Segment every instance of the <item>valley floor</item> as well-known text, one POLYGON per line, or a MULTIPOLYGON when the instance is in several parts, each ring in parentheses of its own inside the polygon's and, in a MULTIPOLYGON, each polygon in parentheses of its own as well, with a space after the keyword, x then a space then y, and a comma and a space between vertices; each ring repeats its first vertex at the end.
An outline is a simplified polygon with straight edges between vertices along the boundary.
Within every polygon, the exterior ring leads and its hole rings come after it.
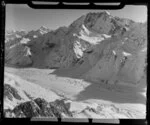
MULTIPOLYGON (((52 69, 47 69, 25 68, 15 68, 5 67, 5 73, 7 73, 15 75, 20 77, 20 78, 30 82, 34 84, 40 85, 41 87, 46 89, 55 93, 59 96, 65 98, 69 103, 70 101, 71 105, 70 110, 77 112, 81 111, 85 110, 86 105, 90 105, 92 107, 97 107, 95 106, 100 105, 104 108, 102 110, 105 115, 103 117, 99 115, 97 115, 91 112, 91 113, 86 112, 86 114, 90 114, 85 117, 102 118, 145 118, 146 116, 146 83, 145 79, 141 80, 141 84, 140 85, 135 87, 122 85, 107 85, 100 83, 96 83, 89 81, 87 81, 81 78, 76 78, 70 75, 70 76, 66 75, 71 71, 67 70, 60 70, 59 75, 52 69), (117 110, 123 112, 121 113, 117 113, 117 110)), ((76 115, 73 116, 75 117, 84 118, 85 116, 80 112, 80 114, 76 115)))

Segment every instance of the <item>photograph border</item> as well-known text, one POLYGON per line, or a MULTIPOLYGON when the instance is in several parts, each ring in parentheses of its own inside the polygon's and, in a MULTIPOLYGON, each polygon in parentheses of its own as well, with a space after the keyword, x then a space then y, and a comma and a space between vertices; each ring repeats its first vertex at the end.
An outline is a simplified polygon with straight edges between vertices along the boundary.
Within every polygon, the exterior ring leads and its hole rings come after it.
MULTIPOLYGON (((0 51, 1 57, 0 62, 1 70, 0 81, 1 85, 0 90, 1 94, 0 92, 0 122, 4 122, 6 123, 8 122, 13 123, 11 122, 20 123, 31 123, 29 122, 35 123, 39 122, 40 120, 40 123, 54 123, 59 123, 72 124, 73 122, 69 120, 68 122, 66 121, 62 121, 62 119, 60 118, 54 120, 46 119, 41 119, 38 121, 38 119, 22 118, 4 118, 3 113, 3 102, 4 86, 3 81, 4 83, 4 57, 5 53, 4 51, 5 45, 4 40, 5 42, 5 21, 6 15, 5 17, 6 8, 5 8, 7 4, 28 4, 28 6, 33 8, 36 9, 101 9, 99 10, 106 9, 120 9, 124 7, 126 5, 143 5, 147 6, 148 24, 149 24, 149 17, 150 13, 149 7, 149 3, 142 0, 139 2, 135 1, 131 2, 114 0, 113 2, 120 2, 122 3, 118 6, 104 5, 106 6, 101 5, 97 5, 93 4, 93 2, 104 3, 112 3, 112 1, 110 0, 100 0, 102 1, 97 0, 93 0, 92 2, 84 0, 72 0, 72 2, 79 3, 87 2, 91 4, 87 5, 64 5, 63 2, 71 2, 68 0, 44 0, 41 2, 45 1, 48 2, 46 1, 60 2, 59 4, 55 5, 37 5, 33 4, 31 0, 20 0, 22 1, 16 0, 12 0, 14 1, 8 0, 3 0, 1 3, 1 13, 2 11, 1 18, 1 50, 0 48, 1 52, 0 51)), ((146 119, 119 119, 119 123, 117 120, 116 123, 117 124, 148 124, 149 110, 149 105, 150 107, 149 100, 149 80, 147 76, 147 99, 146 106, 147 110, 146 115, 146 119)), ((108 123, 112 123, 113 120, 111 118, 110 122, 109 119, 98 119, 94 120, 97 122, 93 122, 93 119, 88 119, 86 122, 84 118, 83 121, 84 122, 77 120, 79 121, 74 121, 77 123, 97 123, 104 124, 105 122, 108 123)), ((149 55, 149 44, 147 41, 148 47, 147 55, 149 55)), ((149 42, 150 37, 149 39, 150 36, 148 35, 147 36, 149 42)), ((149 25, 148 26, 148 33, 146 33, 149 34, 149 25)), ((149 70, 147 70, 148 75, 149 74, 149 70)), ((41 1, 39 0, 33 0, 36 1, 41 1)), ((149 67, 147 63, 147 68, 149 67)), ((146 58, 149 59, 149 56, 146 58)))

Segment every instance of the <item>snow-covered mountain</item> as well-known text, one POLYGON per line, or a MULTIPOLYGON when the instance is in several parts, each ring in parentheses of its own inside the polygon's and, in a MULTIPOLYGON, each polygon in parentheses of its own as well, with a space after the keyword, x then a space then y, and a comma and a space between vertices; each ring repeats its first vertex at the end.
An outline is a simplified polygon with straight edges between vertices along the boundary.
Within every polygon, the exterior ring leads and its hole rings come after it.
POLYGON ((32 54, 30 50, 30 47, 28 46, 29 42, 39 38, 40 37, 46 33, 47 33, 51 30, 43 26, 42 26, 37 30, 33 30, 28 32, 22 31, 14 31, 8 32, 8 30, 6 34, 5 51, 5 58, 6 64, 9 63, 7 64, 22 66, 26 66, 31 65, 33 61, 32 61, 30 57, 32 56, 32 54))
POLYGON ((35 30, 29 31, 26 37, 28 38, 29 36, 30 39, 39 37, 51 31, 50 30, 50 29, 44 26, 41 26, 39 29, 35 30))
POLYGON ((5 43, 10 42, 8 41, 13 41, 14 39, 21 38, 27 34, 27 32, 23 30, 19 31, 7 31, 5 32, 5 36, 6 40, 5 38, 5 43))
POLYGON ((25 36, 21 38, 17 38, 9 42, 9 44, 6 43, 5 50, 5 61, 7 65, 24 66, 28 66, 42 68, 65 68, 77 66, 80 68, 88 64, 88 71, 81 75, 85 78, 96 81, 104 80, 108 80, 112 79, 116 83, 121 80, 137 84, 142 76, 146 63, 146 50, 144 51, 142 50, 147 48, 147 33, 146 23, 138 23, 128 19, 123 19, 116 17, 111 16, 108 12, 105 11, 100 13, 90 13, 82 16, 75 21, 68 27, 61 27, 54 31, 49 31, 49 29, 41 26, 39 30, 33 31, 28 32, 25 36))
POLYGON ((19 31, 11 30, 9 31, 8 29, 5 33, 5 39, 6 37, 5 42, 6 43, 10 41, 12 42, 14 39, 26 37, 27 38, 31 38, 29 37, 33 38, 31 37, 35 38, 44 34, 50 31, 50 29, 44 26, 41 26, 39 29, 30 31, 21 30, 19 31))
MULTIPOLYGON (((67 27, 61 27, 53 31, 52 31, 47 28, 42 26, 37 30, 30 31, 26 33, 19 34, 20 37, 16 37, 20 31, 11 32, 6 35, 5 52, 5 65, 13 67, 28 67, 44 69, 57 69, 56 72, 67 71, 67 74, 72 77, 77 77, 89 81, 100 84, 101 83, 109 85, 117 85, 122 84, 130 86, 140 85, 141 81, 146 75, 147 45, 147 23, 141 23, 135 22, 131 20, 112 16, 107 12, 106 11, 99 13, 89 13, 80 17, 72 23, 67 27)), ((48 110, 52 110, 51 107, 51 102, 56 103, 54 100, 48 99, 51 94, 46 94, 50 92, 39 87, 41 92, 48 96, 44 97, 37 92, 32 90, 36 90, 37 85, 32 85, 28 82, 24 84, 21 80, 17 81, 18 87, 15 81, 10 85, 7 85, 11 83, 8 79, 18 80, 14 77, 9 78, 9 74, 6 74, 6 92, 7 93, 13 92, 15 87, 19 93, 17 97, 17 101, 13 101, 9 98, 12 98, 12 94, 7 94, 9 96, 5 99, 6 105, 11 106, 11 103, 14 102, 15 106, 9 110, 5 111, 9 114, 14 114, 18 117, 22 116, 27 117, 31 117, 30 113, 35 115, 31 115, 33 116, 45 116, 45 113, 37 113, 40 107, 38 105, 35 100, 42 101, 42 105, 46 106, 43 110, 49 106, 48 110), (26 114, 21 107, 27 106, 25 105, 30 105, 31 109, 29 114, 26 114), (37 95, 31 99, 29 99, 28 95, 32 96, 37 95), (31 89, 30 94, 27 89, 27 87, 31 89), (33 105, 37 105, 36 106, 35 110, 33 105)), ((77 117, 83 116, 84 117, 86 116, 82 114, 88 114, 87 112, 90 112, 86 117, 89 116, 90 117, 91 109, 86 107, 79 114, 73 115, 77 117)), ((64 114, 68 117, 72 117, 72 114, 67 108, 64 114)), ((47 116, 56 116, 53 111, 47 116)), ((103 117, 98 112, 98 116, 94 113, 93 115, 96 117, 103 117)), ((60 97, 55 93, 53 93, 54 97, 60 97)), ((95 112, 93 108, 91 113, 95 112)), ((124 117, 129 117, 127 116, 121 116, 124 117)))

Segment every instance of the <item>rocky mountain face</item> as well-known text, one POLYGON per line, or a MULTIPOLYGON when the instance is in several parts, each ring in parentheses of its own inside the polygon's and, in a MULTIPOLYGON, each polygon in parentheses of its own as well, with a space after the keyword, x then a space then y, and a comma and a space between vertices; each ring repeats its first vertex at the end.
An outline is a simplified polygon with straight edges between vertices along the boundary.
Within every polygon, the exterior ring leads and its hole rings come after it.
POLYGON ((106 11, 99 13, 89 13, 80 17, 76 20, 68 27, 60 27, 54 31, 50 31, 43 27, 36 31, 31 31, 24 35, 20 38, 13 39, 6 43, 5 48, 5 65, 21 66, 22 67, 27 66, 41 68, 63 68, 78 67, 76 68, 86 70, 82 68, 87 66, 86 71, 80 75, 86 79, 94 81, 104 81, 111 84, 118 83, 118 81, 122 81, 137 84, 143 75, 144 71, 144 67, 146 67, 147 27, 146 29, 147 24, 135 22, 131 20, 112 16, 107 12, 106 11))
POLYGON ((66 116, 71 117, 71 112, 67 109, 69 109, 68 105, 64 103, 64 100, 58 97, 55 93, 47 91, 39 86, 35 85, 33 85, 23 80, 23 81, 18 80, 14 80, 17 78, 13 78, 10 74, 5 74, 4 89, 4 116, 7 117, 30 117, 28 118, 35 117, 62 117, 66 116), (43 95, 47 93, 47 97, 43 95), (39 95, 39 90, 42 93, 40 94, 39 95), (54 99, 55 101, 52 100, 54 99), (52 102, 47 102, 50 101, 52 102))
POLYGON ((119 108, 114 105, 110 104, 111 105, 105 104, 89 106, 88 105, 83 109, 80 110, 82 111, 70 111, 70 106, 69 108, 70 103, 65 103, 65 101, 63 100, 56 100, 53 102, 48 102, 45 100, 41 98, 36 98, 36 99, 22 103, 16 106, 13 110, 9 109, 5 109, 4 112, 4 117, 9 118, 42 118, 40 117, 49 118, 92 118, 90 117, 99 118, 120 118, 118 117, 125 118, 142 118, 142 115, 144 114, 136 115, 136 112, 131 111, 127 109, 123 109, 119 108))
POLYGON ((72 115, 70 111, 69 110, 69 106, 68 108, 66 104, 65 104, 63 100, 57 100, 53 102, 49 102, 49 103, 45 100, 41 98, 36 98, 36 99, 22 103, 17 106, 12 110, 8 109, 4 110, 4 113, 5 117, 17 117, 15 118, 22 117, 20 118, 25 117, 26 118, 39 117, 54 117, 58 118, 65 117, 71 117, 72 115))

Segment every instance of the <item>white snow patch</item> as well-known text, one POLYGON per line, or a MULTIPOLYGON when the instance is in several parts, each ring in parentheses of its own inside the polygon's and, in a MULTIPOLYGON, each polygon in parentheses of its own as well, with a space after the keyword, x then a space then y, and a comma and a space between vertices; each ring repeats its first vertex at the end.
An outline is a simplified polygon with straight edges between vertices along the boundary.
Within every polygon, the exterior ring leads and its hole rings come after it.
POLYGON ((124 56, 129 56, 133 55, 129 53, 122 51, 124 52, 122 52, 124 56))
POLYGON ((82 25, 82 27, 86 34, 89 35, 91 32, 84 26, 86 25, 82 25))
POLYGON ((69 109, 71 112, 74 111, 80 112, 88 106, 86 104, 82 102, 70 101, 70 109, 69 109))
POLYGON ((9 109, 13 110, 13 108, 21 102, 23 102, 21 99, 20 101, 14 98, 12 98, 12 100, 7 99, 9 98, 5 98, 4 105, 4 109, 9 109))
POLYGON ((73 33, 73 36, 77 36, 77 34, 73 33))
POLYGON ((108 13, 106 14, 110 15, 110 12, 106 11, 103 12, 108 13))
POLYGON ((147 47, 146 47, 141 50, 143 52, 147 51, 147 47))
POLYGON ((82 26, 83 30, 82 28, 80 32, 79 31, 80 36, 76 34, 73 34, 73 36, 77 36, 77 37, 86 41, 92 44, 97 44, 103 40, 107 38, 110 38, 111 36, 106 34, 102 34, 94 36, 88 36, 92 33, 83 25, 82 26))
POLYGON ((74 44, 74 48, 73 48, 75 53, 77 57, 77 58, 81 58, 83 55, 83 51, 87 50, 85 49, 87 48, 83 47, 79 41, 75 41, 74 44))
POLYGON ((9 47, 11 49, 18 45, 19 44, 15 44, 9 47))
POLYGON ((35 36, 34 34, 33 38, 37 38, 36 34, 35 36))
POLYGON ((32 55, 29 47, 26 46, 25 48, 27 51, 26 55, 24 56, 27 56, 32 55))
POLYGON ((90 37, 86 35, 83 34, 83 31, 82 31, 80 32, 81 36, 78 36, 79 38, 84 40, 92 44, 96 44, 102 41, 103 40, 105 39, 102 37, 90 37))
POLYGON ((83 51, 81 50, 81 46, 80 42, 76 41, 74 44, 74 48, 73 48, 75 53, 78 59, 79 58, 83 56, 83 51))
POLYGON ((16 38, 21 38, 21 36, 17 34, 16 35, 15 34, 16 38))
POLYGON ((25 44, 26 44, 31 40, 28 38, 22 38, 22 41, 21 39, 20 43, 25 44))
POLYGON ((116 55, 116 53, 113 49, 113 54, 116 55))
POLYGON ((102 34, 103 37, 106 38, 110 38, 111 36, 106 34, 102 34))
POLYGON ((127 27, 123 27, 127 30, 125 31, 129 31, 129 28, 127 27))
POLYGON ((41 30, 40 31, 40 32, 42 35, 47 33, 47 31, 41 30))
POLYGON ((40 30, 40 32, 42 35, 47 33, 48 32, 48 28, 44 26, 41 26, 39 30, 40 30))

